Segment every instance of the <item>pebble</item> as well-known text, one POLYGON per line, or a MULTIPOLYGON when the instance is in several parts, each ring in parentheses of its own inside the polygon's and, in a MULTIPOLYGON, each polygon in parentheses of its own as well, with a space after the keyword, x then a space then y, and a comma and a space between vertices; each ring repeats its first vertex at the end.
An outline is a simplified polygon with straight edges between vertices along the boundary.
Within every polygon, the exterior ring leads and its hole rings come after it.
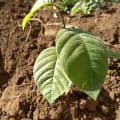
POLYGON ((58 18, 58 16, 55 12, 53 15, 53 18, 58 18))
POLYGON ((33 119, 35 120, 39 120, 39 109, 36 109, 33 113, 33 119))
POLYGON ((115 81, 115 77, 111 76, 111 81, 115 81))
POLYGON ((43 120, 44 119, 45 120, 45 116, 46 117, 44 112, 40 112, 39 117, 39 118, 43 120))
POLYGON ((87 118, 87 116, 85 115, 83 115, 83 119, 86 120, 87 118))
POLYGON ((32 111, 29 111, 27 115, 28 118, 31 118, 33 115, 32 111))
POLYGON ((81 99, 79 104, 79 108, 82 110, 84 110, 86 108, 87 102, 85 99, 81 99))
POLYGON ((56 120, 61 119, 63 111, 63 110, 62 106, 58 106, 58 108, 56 109, 51 109, 49 112, 50 115, 52 120, 56 120))
POLYGON ((109 111, 107 106, 103 105, 101 106, 100 107, 100 108, 103 114, 108 114, 109 111))
POLYGON ((78 101, 74 101, 74 106, 77 110, 78 108, 79 101, 78 103, 78 101))
POLYGON ((114 102, 115 98, 115 93, 114 92, 110 92, 109 97, 110 95, 110 97, 114 102))
POLYGON ((118 98, 117 97, 116 102, 120 102, 120 98, 118 98))
POLYGON ((72 119, 75 119, 76 115, 76 112, 75 107, 71 107, 71 111, 72 119))
POLYGON ((94 118, 94 120, 103 120, 100 118, 94 118))

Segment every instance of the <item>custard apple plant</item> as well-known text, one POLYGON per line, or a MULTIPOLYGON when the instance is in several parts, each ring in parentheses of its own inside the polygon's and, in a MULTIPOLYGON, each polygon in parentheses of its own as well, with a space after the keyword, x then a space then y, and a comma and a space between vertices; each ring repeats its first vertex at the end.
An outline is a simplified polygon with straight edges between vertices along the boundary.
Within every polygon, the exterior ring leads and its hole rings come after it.
MULTIPOLYGON (((47 48, 41 52, 35 62, 33 70, 33 75, 37 86, 41 93, 47 100, 50 104, 52 103, 61 95, 66 91, 68 91, 71 85, 74 84, 82 91, 94 100, 96 100, 102 88, 102 86, 106 77, 107 72, 108 68, 108 58, 110 57, 118 59, 120 59, 120 54, 119 54, 107 49, 103 42, 100 38, 93 35, 92 34, 82 30, 73 28, 64 28, 59 31, 56 36, 55 42, 55 46, 47 48)), ((40 3, 39 0, 38 0, 33 7, 30 12, 24 19, 22 23, 22 25, 23 29, 24 29, 27 23, 34 13, 42 7, 45 6, 51 6, 53 3, 53 1, 40 0, 40 3)))

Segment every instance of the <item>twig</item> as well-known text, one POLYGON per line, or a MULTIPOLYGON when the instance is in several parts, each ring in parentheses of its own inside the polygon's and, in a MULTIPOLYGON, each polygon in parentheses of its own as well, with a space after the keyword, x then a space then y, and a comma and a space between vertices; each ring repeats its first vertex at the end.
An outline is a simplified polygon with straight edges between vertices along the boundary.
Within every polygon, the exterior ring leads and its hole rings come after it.
POLYGON ((64 29, 66 26, 63 16, 61 13, 60 8, 56 5, 54 3, 54 5, 58 10, 60 15, 59 15, 61 19, 64 29))
POLYGON ((26 41, 27 43, 32 29, 31 23, 29 23, 30 27, 30 28, 27 34, 26 41))
MULTIPOLYGON (((31 18, 30 21, 36 21, 40 23, 41 25, 41 32, 40 32, 42 37, 43 34, 43 37, 45 33, 44 32, 44 28, 45 28, 43 23, 40 19, 36 18, 31 18)), ((30 35, 32 28, 32 26, 30 22, 29 21, 30 27, 30 28, 27 34, 26 40, 27 42, 30 35)))
POLYGON ((38 21, 41 25, 41 34, 44 35, 44 28, 45 28, 44 24, 40 19, 36 18, 31 18, 30 21, 38 21))

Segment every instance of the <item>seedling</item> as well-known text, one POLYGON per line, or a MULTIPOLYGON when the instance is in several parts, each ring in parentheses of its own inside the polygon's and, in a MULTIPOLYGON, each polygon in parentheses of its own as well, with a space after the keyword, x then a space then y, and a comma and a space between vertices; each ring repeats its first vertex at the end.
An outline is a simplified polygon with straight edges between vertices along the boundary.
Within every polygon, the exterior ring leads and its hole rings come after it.
MULTIPOLYGON (((93 99, 96 100, 102 88, 102 86, 106 77, 107 72, 108 68, 108 58, 110 57, 118 59, 120 59, 120 54, 115 53, 110 50, 108 50, 101 39, 85 31, 79 29, 69 28, 64 28, 59 31, 56 37, 55 43, 56 43, 55 47, 46 48, 46 49, 41 52, 36 61, 34 65, 33 73, 36 84, 38 88, 43 95, 48 101, 50 104, 54 102, 57 98, 70 88, 71 85, 74 84, 81 90, 93 99)), ((37 1, 30 12, 24 19, 22 24, 23 28, 24 29, 31 16, 39 9, 44 6, 52 6, 53 2, 46 2, 42 4, 37 1)))

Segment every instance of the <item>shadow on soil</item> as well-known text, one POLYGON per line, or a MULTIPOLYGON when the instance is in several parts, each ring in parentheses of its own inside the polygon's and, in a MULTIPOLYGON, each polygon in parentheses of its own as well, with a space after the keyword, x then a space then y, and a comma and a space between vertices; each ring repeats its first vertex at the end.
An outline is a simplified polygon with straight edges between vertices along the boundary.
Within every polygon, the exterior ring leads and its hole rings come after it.
POLYGON ((108 92, 104 89, 103 89, 99 97, 103 98, 100 100, 102 101, 98 100, 98 104, 95 111, 90 111, 86 109, 88 108, 84 108, 84 110, 82 110, 79 108, 80 102, 81 98, 82 99, 86 100, 87 98, 87 96, 79 91, 73 91, 73 92, 68 94, 68 95, 64 97, 65 96, 62 96, 58 99, 55 104, 59 104, 57 102, 60 101, 61 101, 61 111, 59 111, 59 116, 58 114, 57 120, 69 120, 67 119, 72 120, 79 120, 83 119, 88 120, 93 120, 93 118, 97 118, 96 119, 97 120, 98 117, 98 119, 103 120, 116 120, 116 115, 115 111, 117 110, 119 105, 118 105, 116 101, 112 100, 109 96, 108 92), (105 106, 102 110, 101 109, 102 106, 105 106))
POLYGON ((8 81, 10 77, 10 76, 6 71, 5 73, 4 67, 4 63, 1 52, 0 50, 0 89, 4 84, 8 83, 8 81))
POLYGON ((0 1, 0 10, 3 6, 4 8, 5 2, 4 1, 0 1))

